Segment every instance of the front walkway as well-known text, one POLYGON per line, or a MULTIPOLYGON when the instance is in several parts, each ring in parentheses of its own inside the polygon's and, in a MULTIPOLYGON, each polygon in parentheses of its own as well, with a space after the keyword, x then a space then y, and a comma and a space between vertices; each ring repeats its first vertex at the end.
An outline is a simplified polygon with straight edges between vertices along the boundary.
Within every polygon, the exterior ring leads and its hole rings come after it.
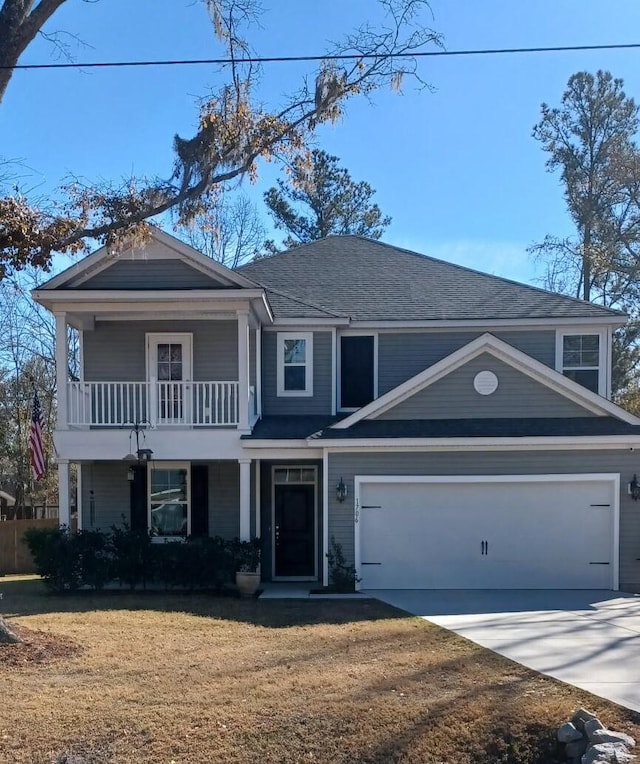
POLYGON ((365 593, 421 617, 530 668, 576 686, 631 709, 640 712, 640 596, 608 591, 573 591, 396 590, 370 590, 365 593))

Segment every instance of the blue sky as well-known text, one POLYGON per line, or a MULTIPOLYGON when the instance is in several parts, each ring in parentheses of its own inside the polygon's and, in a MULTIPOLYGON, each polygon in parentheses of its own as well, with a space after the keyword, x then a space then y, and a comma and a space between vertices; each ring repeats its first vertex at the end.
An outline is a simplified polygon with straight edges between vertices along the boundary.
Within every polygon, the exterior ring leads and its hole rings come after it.
MULTIPOLYGON (((316 145, 339 157, 355 180, 367 180, 377 191, 376 201, 393 220, 383 239, 388 242, 518 280, 533 281, 543 274, 526 253, 527 246, 550 233, 565 235, 571 231, 558 178, 545 172, 545 155, 530 135, 542 101, 557 105, 570 75, 576 71, 606 69, 624 80, 627 94, 640 99, 640 50, 423 59, 419 72, 434 88, 418 92, 409 81, 402 96, 380 91, 372 103, 352 100, 341 123, 320 129, 316 145)), ((171 142, 174 134, 191 135, 197 120, 196 100, 220 80, 213 67, 191 67, 16 72, 0 108, 0 154, 23 162, 22 180, 37 195, 50 194, 69 173, 89 179, 115 180, 129 174, 171 174, 171 142)), ((509 0, 432 0, 433 19, 426 20, 444 36, 447 49, 486 48, 625 43, 640 41, 640 3, 633 0, 541 0, 533 4, 509 0)), ((195 0, 69 0, 49 23, 48 31, 67 30, 91 45, 74 49, 78 61, 212 57, 221 54, 203 6, 195 0)), ((267 56, 319 54, 362 20, 375 19, 376 0, 263 0, 262 26, 251 36, 257 53, 267 56)), ((277 105, 280 94, 293 90, 302 75, 313 70, 295 63, 267 66, 260 93, 265 102, 277 105)), ((22 63, 56 61, 49 43, 39 38, 24 55, 22 63)), ((279 173, 275 166, 266 166, 256 186, 244 185, 257 204, 279 173)))

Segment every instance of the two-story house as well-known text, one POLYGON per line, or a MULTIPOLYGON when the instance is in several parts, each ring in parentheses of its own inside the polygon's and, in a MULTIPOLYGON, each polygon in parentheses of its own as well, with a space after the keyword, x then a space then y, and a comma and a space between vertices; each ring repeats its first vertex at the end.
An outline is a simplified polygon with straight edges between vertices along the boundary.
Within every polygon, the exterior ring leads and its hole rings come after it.
POLYGON ((610 402, 612 332, 626 321, 618 312, 354 236, 332 237, 230 271, 159 230, 147 246, 113 254, 103 248, 36 289, 34 298, 54 313, 57 327, 58 421, 55 435, 60 483, 61 522, 69 518, 69 463, 78 464, 80 528, 106 528, 124 521, 166 540, 201 534, 263 539, 263 579, 328 581, 327 552, 333 537, 356 567, 363 588, 572 588, 640 590, 640 485, 640 420, 610 402), (81 332, 81 379, 67 380, 67 326, 81 332))

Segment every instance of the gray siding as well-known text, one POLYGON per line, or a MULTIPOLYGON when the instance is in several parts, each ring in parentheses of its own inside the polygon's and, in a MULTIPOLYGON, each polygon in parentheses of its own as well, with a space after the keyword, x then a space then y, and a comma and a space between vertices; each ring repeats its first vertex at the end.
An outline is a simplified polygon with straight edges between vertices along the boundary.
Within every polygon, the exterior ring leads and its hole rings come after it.
POLYGON ((234 381, 238 380, 237 324, 234 320, 186 321, 166 321, 96 322, 94 331, 84 331, 83 336, 84 376, 85 381, 144 381, 146 377, 146 333, 175 332, 189 332, 193 334, 193 380, 198 381, 234 381))
POLYGON ((239 536, 239 466, 237 462, 227 461, 209 462, 209 535, 231 539, 239 536))
MULTIPOLYGON (((463 332, 416 332, 380 333, 378 337, 378 393, 381 395, 449 355, 483 334, 485 332, 468 330, 463 332)), ((550 367, 555 367, 555 331, 493 331, 493 335, 550 367)))
POLYGON ((127 478, 129 464, 125 462, 104 462, 82 465, 82 527, 87 530, 97 530, 108 531, 112 525, 121 526, 124 520, 128 525, 130 521, 130 485, 127 478), (94 491, 95 512, 93 525, 91 524, 90 507, 90 490, 94 491))
MULTIPOLYGON (((128 464, 124 462, 98 462, 82 466, 82 527, 86 529, 100 529, 106 532, 113 525, 122 526, 123 518, 129 524, 130 518, 130 485, 127 479, 128 464), (94 490, 95 510, 95 519, 92 527, 90 520, 90 490, 94 490)), ((208 462, 209 488, 209 535, 214 536, 218 535, 226 538, 233 538, 239 536, 239 464, 233 461, 208 462)))
POLYGON ((307 397, 277 397, 277 332, 264 332, 262 351, 262 415, 288 415, 331 414, 332 364, 332 345, 330 332, 313 332, 313 367, 314 371, 313 396, 307 397))
POLYGON ((605 450, 600 451, 506 451, 502 452, 378 453, 352 453, 330 454, 328 484, 335 485, 342 476, 348 487, 348 499, 342 504, 336 501, 334 491, 329 494, 329 535, 335 535, 349 560, 353 562, 354 548, 354 524, 353 517, 354 475, 477 475, 619 473, 621 477, 620 512, 620 588, 629 591, 640 591, 640 546, 640 506, 627 495, 627 484, 638 470, 638 455, 627 450, 605 450))
POLYGON ((487 353, 484 353, 376 418, 390 420, 519 417, 557 417, 590 416, 594 414, 487 353), (498 379, 498 388, 492 395, 481 395, 476 392, 473 386, 475 374, 485 370, 493 371, 498 379))
POLYGON ((226 288, 222 283, 195 269, 179 259, 153 260, 137 259, 139 260, 118 260, 104 270, 80 284, 75 288, 85 290, 116 289, 128 290, 181 289, 226 288))

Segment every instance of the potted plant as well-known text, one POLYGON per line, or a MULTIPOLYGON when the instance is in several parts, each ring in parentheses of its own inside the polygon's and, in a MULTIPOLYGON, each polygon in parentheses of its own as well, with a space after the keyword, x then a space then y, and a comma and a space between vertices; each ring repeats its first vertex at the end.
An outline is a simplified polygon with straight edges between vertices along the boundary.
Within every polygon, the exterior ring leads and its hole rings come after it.
POLYGON ((260 563, 260 556, 261 550, 260 543, 260 539, 256 538, 249 541, 244 541, 236 540, 234 547, 234 555, 236 566, 236 583, 239 593, 244 597, 250 597, 254 596, 259 587, 260 581, 260 573, 258 570, 260 563))

